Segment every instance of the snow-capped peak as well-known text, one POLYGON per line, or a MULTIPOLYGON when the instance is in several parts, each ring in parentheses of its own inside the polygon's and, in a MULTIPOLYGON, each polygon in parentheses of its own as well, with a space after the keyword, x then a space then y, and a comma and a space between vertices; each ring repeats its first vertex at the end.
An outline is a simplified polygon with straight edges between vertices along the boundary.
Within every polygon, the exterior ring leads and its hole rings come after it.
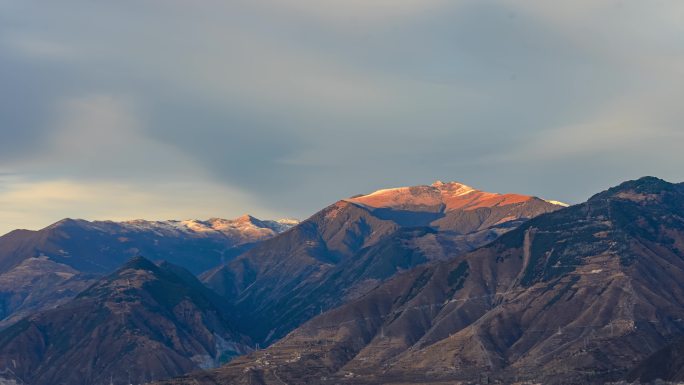
POLYGON ((174 237, 178 236, 189 237, 228 237, 235 240, 238 244, 248 242, 250 243, 272 237, 298 224, 297 220, 289 219, 276 221, 270 220, 260 220, 250 215, 246 214, 240 217, 233 219, 211 218, 207 220, 188 219, 184 220, 168 220, 154 221, 139 219, 116 222, 108 220, 102 221, 93 221, 64 219, 48 227, 53 228, 75 225, 80 227, 108 233, 131 233, 150 232, 163 237, 174 237))
MULTIPOLYGON (((534 198, 530 196, 517 194, 505 194, 485 192, 458 182, 444 182, 439 180, 429 185, 424 185, 409 187, 403 187, 378 190, 370 194, 357 196, 347 199, 346 201, 372 208, 390 208, 404 210, 431 211, 474 210, 479 208, 488 207, 504 206, 523 203, 534 198)), ((561 205, 560 202, 552 204, 561 205)))
POLYGON ((292 218, 283 218, 276 220, 276 222, 282 225, 291 227, 295 226, 300 223, 300 221, 296 219, 292 218))

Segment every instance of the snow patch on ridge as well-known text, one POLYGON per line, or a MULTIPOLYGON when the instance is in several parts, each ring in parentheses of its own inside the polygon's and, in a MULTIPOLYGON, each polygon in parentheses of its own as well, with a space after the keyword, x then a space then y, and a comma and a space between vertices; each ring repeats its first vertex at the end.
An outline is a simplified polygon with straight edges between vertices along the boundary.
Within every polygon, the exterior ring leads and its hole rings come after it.
POLYGON ((470 186, 457 182, 447 182, 447 183, 437 180, 439 181, 434 182, 431 186, 443 192, 448 192, 452 196, 460 196, 468 194, 474 192, 478 191, 478 190, 470 186))
POLYGON ((556 205, 564 207, 569 207, 570 205, 566 203, 554 200, 543 200, 546 202, 556 205))
POLYGON ((143 220, 137 220, 118 222, 109 222, 109 223, 122 225, 132 230, 147 231, 147 230, 158 231, 165 233, 171 232, 194 233, 199 234, 217 232, 221 233, 238 232, 267 232, 280 233, 300 223, 293 219, 285 219, 276 221, 268 220, 260 220, 249 215, 244 215, 240 217, 232 220, 219 218, 211 218, 207 220, 198 220, 194 219, 186 220, 149 221, 143 220))

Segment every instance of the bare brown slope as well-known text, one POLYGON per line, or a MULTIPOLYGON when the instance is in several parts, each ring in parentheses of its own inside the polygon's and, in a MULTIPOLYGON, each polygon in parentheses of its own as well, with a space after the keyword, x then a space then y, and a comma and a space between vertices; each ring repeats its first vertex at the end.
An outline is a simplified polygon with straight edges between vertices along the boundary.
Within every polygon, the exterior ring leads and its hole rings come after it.
POLYGON ((642 178, 598 194, 586 203, 535 218, 486 247, 453 260, 414 269, 391 280, 357 300, 316 317, 268 349, 241 358, 215 371, 166 383, 183 384, 198 380, 203 384, 313 384, 340 383, 361 384, 470 382, 499 381, 509 384, 517 379, 549 383, 597 383, 622 379, 633 365, 684 333, 684 191, 681 185, 674 185, 655 178, 642 178))
POLYGON ((679 383, 684 380, 684 340, 682 339, 668 345, 654 353, 637 365, 627 376, 627 380, 631 382, 650 383, 658 381, 671 381, 679 383))
POLYGON ((95 275, 81 273, 66 265, 57 263, 45 257, 33 257, 27 259, 7 272, 0 274, 0 329, 4 328, 34 312, 55 307, 68 301, 95 282, 99 277, 95 275))

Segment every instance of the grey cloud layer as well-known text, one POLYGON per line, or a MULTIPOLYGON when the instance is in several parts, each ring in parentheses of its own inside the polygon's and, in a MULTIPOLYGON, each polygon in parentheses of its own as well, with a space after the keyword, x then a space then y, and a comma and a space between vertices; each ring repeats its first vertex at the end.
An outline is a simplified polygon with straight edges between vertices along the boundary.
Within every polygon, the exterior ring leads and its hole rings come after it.
POLYGON ((3 129, 0 159, 10 170, 36 182, 58 179, 87 183, 122 183, 133 189, 155 191, 168 179, 202 189, 204 184, 224 186, 254 200, 227 199, 222 211, 240 213, 262 208, 262 212, 303 217, 337 198, 382 187, 423 183, 436 179, 455 179, 489 190, 530 193, 574 203, 598 189, 625 178, 651 174, 682 181, 681 161, 682 114, 678 105, 684 96, 684 45, 681 41, 684 9, 678 2, 588 1, 562 2, 550 7, 549 2, 405 0, 345 1, 271 0, 187 3, 183 1, 125 1, 113 3, 70 1, 55 3, 0 0, 0 94, 0 125, 3 129))

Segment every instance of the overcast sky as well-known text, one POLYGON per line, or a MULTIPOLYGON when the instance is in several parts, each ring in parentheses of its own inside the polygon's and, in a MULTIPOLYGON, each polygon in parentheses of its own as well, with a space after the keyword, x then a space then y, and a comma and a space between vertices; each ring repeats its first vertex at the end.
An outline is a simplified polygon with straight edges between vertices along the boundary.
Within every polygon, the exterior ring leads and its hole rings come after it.
POLYGON ((305 217, 337 199, 382 188, 453 179, 487 191, 524 193, 574 203, 623 180, 652 174, 672 181, 684 181, 684 1, 329 0, 180 0, 56 1, 0 0, 0 233, 15 228, 40 228, 64 217, 97 219, 234 217, 247 212, 263 218, 305 217))

